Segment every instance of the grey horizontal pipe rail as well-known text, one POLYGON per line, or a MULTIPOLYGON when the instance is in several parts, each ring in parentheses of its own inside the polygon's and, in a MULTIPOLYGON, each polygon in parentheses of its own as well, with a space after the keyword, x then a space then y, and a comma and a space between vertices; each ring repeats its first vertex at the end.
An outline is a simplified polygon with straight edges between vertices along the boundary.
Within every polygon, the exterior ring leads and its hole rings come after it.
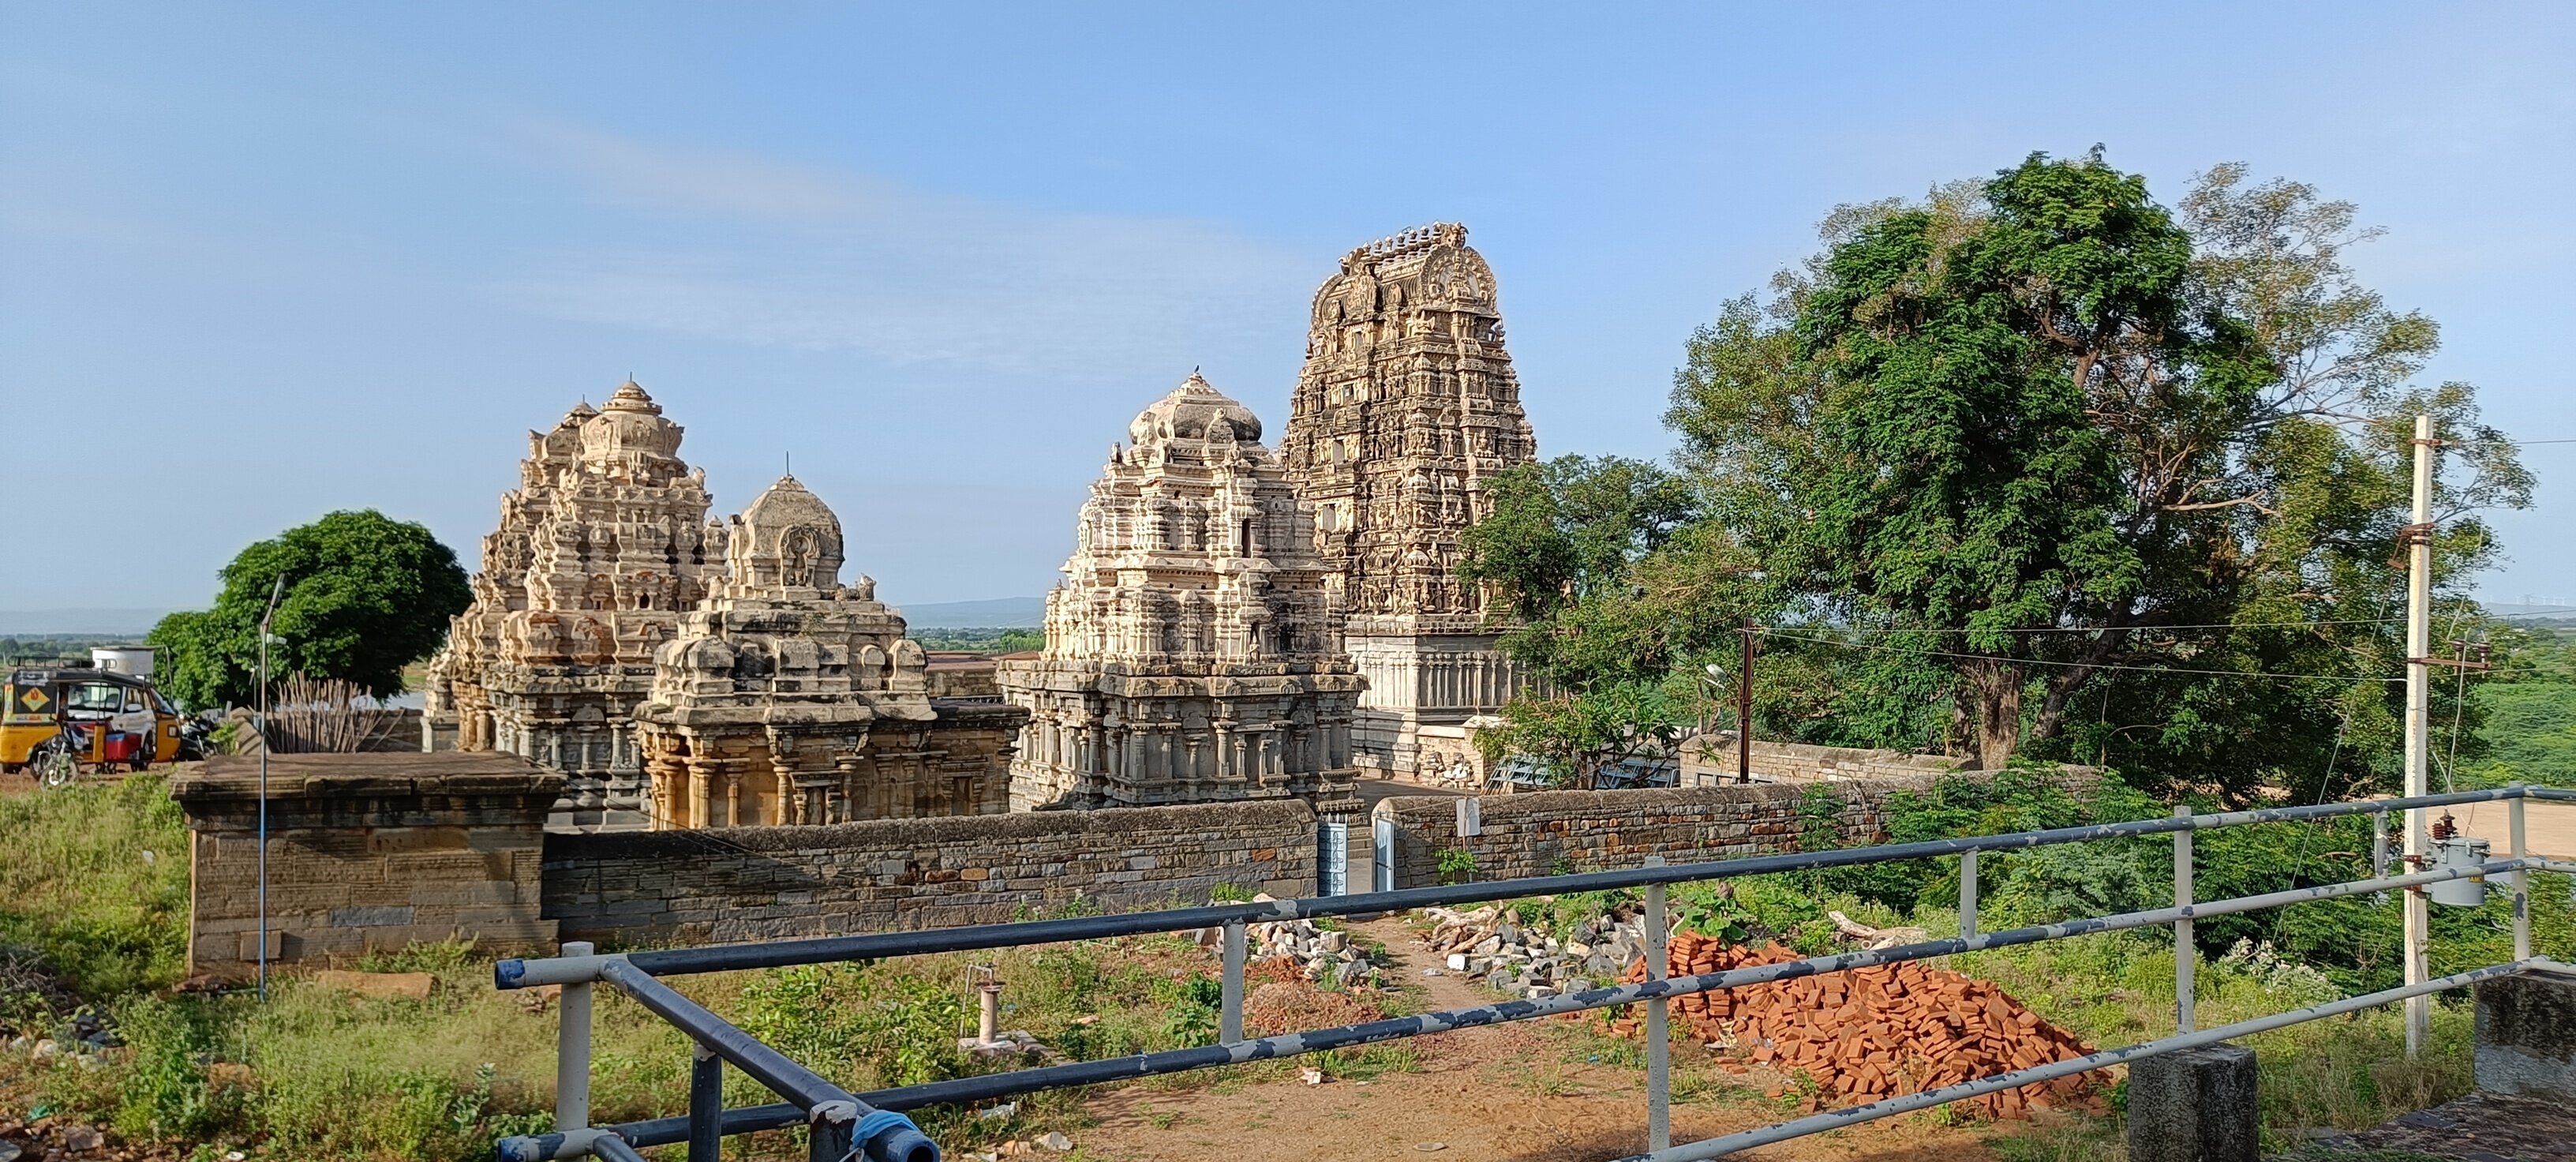
POLYGON ((1797 1119, 1775 1125, 1622 1158, 1615 1162, 1706 1162, 1740 1151, 2030 1084, 2049 1081, 2113 1065, 2210 1044, 2455 988, 2553 962, 2534 957, 2232 1024, 2028 1068, 1973 1081, 1797 1119))
POLYGON ((1971 851, 2007 850, 2264 823, 2297 821, 2518 798, 2530 790, 2518 786, 2408 798, 2261 809, 1906 843, 1326 897, 1227 904, 1148 912, 591 956, 502 960, 495 965, 495 987, 509 989, 593 980, 607 962, 623 961, 662 976, 952 952, 1191 930, 1238 921, 1251 923, 1386 912, 1543 895, 1609 890, 1945 856, 1971 851))
POLYGON ((1111 1082, 1292 1056, 1404 1038, 1713 991, 1850 969, 2169 923, 2179 919, 2223 915, 2510 871, 2531 861, 2506 860, 2471 868, 2449 869, 2307 888, 2180 907, 2078 920, 1767 965, 1579 991, 1575 993, 1422 1014, 1250 1040, 978 1076, 870 1092, 859 1099, 879 1108, 906 1111, 927 1106, 972 1102, 1055 1088, 1111 1082))
POLYGON ((2576 802, 2576 789, 2570 789, 2532 786, 2524 785, 2521 790, 2528 797, 2548 800, 2576 802))

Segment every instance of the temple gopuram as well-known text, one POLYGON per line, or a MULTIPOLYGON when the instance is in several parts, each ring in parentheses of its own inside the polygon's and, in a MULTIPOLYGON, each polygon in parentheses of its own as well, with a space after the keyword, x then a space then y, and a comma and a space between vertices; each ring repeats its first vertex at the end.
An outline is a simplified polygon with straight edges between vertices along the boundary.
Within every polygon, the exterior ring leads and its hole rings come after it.
POLYGON ((791 476, 759 496, 726 530, 727 572, 657 653, 651 695, 636 711, 650 782, 654 829, 833 823, 870 819, 1001 813, 1010 809, 1010 750, 1029 712, 996 702, 933 700, 922 647, 905 637, 905 619, 875 598, 872 579, 843 587, 844 539, 836 514, 791 476))
POLYGON ((502 498, 500 528, 484 538, 472 605, 452 622, 446 647, 430 662, 424 728, 429 749, 496 750, 520 755, 570 777, 552 826, 588 829, 642 827, 643 764, 632 726, 634 709, 651 691, 654 653, 723 573, 725 529, 705 522, 710 502, 703 475, 677 457, 683 431, 631 380, 619 387, 602 407, 577 406, 548 433, 532 432, 519 487, 502 498))
POLYGON ((1437 223, 1352 250, 1314 298, 1308 350, 1279 454, 1314 512, 1317 548, 1330 568, 1325 585, 1343 619, 1346 649, 1368 681, 1354 729, 1359 766, 1379 772, 1409 774, 1456 765, 1465 756, 1468 719, 1497 712, 1518 685, 1511 664, 1495 647, 1500 627, 1486 623, 1481 591, 1458 578, 1461 533, 1491 510, 1486 482, 1507 468, 1535 460, 1535 442, 1505 345, 1494 274, 1458 225, 1437 223))
POLYGON ((1329 814, 1355 810, 1352 719, 1362 683, 1341 646, 1326 594, 1327 563, 1314 552, 1314 519, 1280 462, 1262 445, 1259 419, 1195 375, 1136 417, 1080 511, 1076 547, 1046 605, 1046 647, 1037 658, 1004 660, 997 675, 1005 698, 1031 714, 1013 765, 1012 801, 1015 809, 1114 807, 1297 796, 1329 814))

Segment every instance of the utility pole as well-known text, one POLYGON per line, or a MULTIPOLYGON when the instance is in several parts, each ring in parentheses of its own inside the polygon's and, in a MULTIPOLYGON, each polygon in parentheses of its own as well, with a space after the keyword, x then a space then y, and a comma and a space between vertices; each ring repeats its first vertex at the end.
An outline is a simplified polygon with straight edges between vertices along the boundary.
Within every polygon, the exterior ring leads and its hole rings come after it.
POLYGON ((268 996, 269 955, 268 892, 268 797, 269 739, 264 730, 269 703, 270 646, 272 641, 271 624, 282 594, 283 578, 282 572, 274 581, 270 598, 259 624, 259 670, 254 732, 259 750, 258 785, 258 878, 257 891, 258 933, 257 996, 263 1004, 268 996))
MULTIPOLYGON (((2404 794, 2410 798, 2429 794, 2430 605, 2433 471, 2437 444, 2430 415, 2417 416, 2413 441, 2412 519, 2404 532, 2408 551, 2408 586, 2406 656, 2406 708, 2404 722, 2404 794)), ((2403 894, 2403 963, 2405 984, 2414 985, 2428 979, 2429 905, 2423 887, 2408 887, 2403 894)), ((2405 862, 2409 872, 2426 871, 2428 847, 2427 810, 2418 807, 2407 809, 2404 842, 2405 862)), ((2428 1037, 2430 996, 2417 995, 2405 1001, 2406 1054, 2410 1059, 2419 1055, 2428 1037)))
POLYGON ((1752 690, 1756 626, 1752 619, 1745 618, 1739 631, 1742 644, 1742 658, 1737 691, 1738 753, 1738 784, 1750 784, 1750 754, 1753 729, 1752 710, 1752 690))

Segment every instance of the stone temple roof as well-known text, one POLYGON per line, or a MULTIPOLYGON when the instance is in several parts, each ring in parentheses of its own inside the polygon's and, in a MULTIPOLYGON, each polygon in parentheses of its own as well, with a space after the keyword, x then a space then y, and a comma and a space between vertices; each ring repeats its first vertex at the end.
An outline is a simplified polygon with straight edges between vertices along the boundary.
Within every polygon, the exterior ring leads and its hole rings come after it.
POLYGON ((743 512, 740 519, 746 528, 759 531, 782 530, 802 525, 829 529, 837 537, 841 527, 836 515, 821 498, 807 489, 792 474, 782 477, 754 500, 743 512))
POLYGON ((603 408, 608 411, 637 411, 659 416, 663 411, 638 384, 630 379, 621 385, 612 395, 603 408))
POLYGON ((1134 444, 1143 445, 1175 439, 1207 439, 1212 421, 1221 419, 1230 427, 1233 440, 1258 443, 1263 433, 1260 421, 1248 407, 1216 390, 1195 370, 1178 388, 1139 414, 1128 429, 1134 444))

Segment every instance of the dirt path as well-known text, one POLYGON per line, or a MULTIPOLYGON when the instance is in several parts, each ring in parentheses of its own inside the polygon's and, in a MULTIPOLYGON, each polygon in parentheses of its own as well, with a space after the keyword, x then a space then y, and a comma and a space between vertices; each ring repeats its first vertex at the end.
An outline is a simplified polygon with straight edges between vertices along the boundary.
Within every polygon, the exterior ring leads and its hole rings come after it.
MULTIPOLYGON (((1616 1158, 1645 1148, 1643 1072, 1587 1061, 1567 1024, 1542 1020, 1414 1039, 1420 1070, 1309 1086, 1293 1078, 1195 1088, 1124 1087, 1089 1104, 1100 1123, 1074 1137, 1087 1156, 1107 1162, 1182 1162, 1291 1156, 1316 1162, 1363 1162, 1429 1158, 1505 1162, 1580 1162, 1616 1158)), ((1981 1140, 1990 1130, 1942 1128, 1911 1118, 1896 1118, 1741 1155, 1771 1162, 1987 1162, 2001 1157, 1981 1140)), ((1432 959, 1398 920, 1353 926, 1394 952, 1401 980, 1422 986, 1433 1009, 1472 1007, 1495 999, 1472 982, 1453 975, 1425 976, 1432 959)), ((1673 1121, 1676 1142, 1705 1138, 1781 1120, 1792 1114, 1748 1089, 1675 1105, 1673 1121)))
MULTIPOLYGON (((2576 803, 2531 800, 2525 803, 2526 840, 2532 853, 2555 859, 2576 861, 2576 803)), ((2463 805, 2450 809, 2467 835, 2490 840, 2492 856, 2503 859, 2509 851, 2509 809, 2506 803, 2492 802, 2463 805)))

